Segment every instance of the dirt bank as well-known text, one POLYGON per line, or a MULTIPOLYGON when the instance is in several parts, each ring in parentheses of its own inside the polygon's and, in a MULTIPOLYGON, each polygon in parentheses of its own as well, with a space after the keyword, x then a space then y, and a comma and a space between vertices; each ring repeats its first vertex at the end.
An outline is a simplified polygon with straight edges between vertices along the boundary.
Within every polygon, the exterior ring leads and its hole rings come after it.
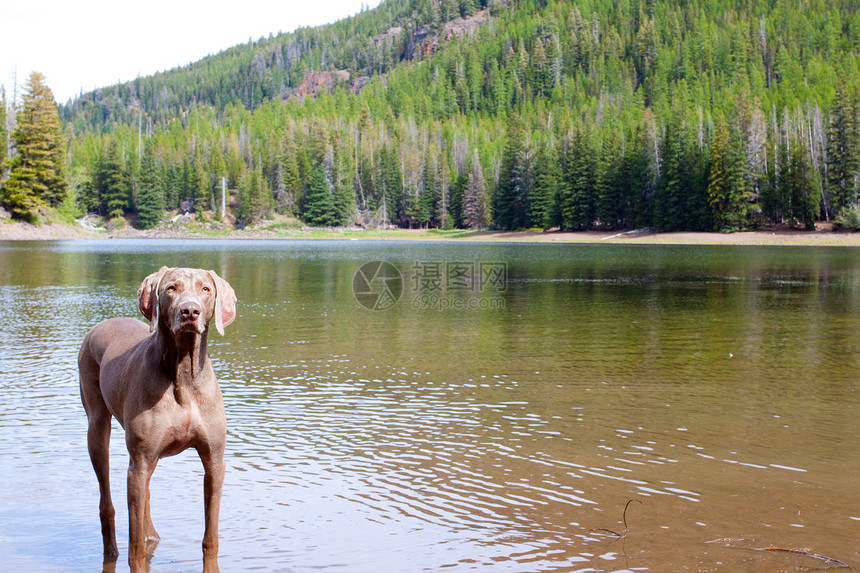
POLYGON ((462 240, 498 242, 547 243, 599 243, 721 245, 799 245, 860 246, 860 233, 834 233, 829 224, 821 224, 814 232, 783 228, 750 232, 725 233, 695 233, 691 232, 661 233, 650 231, 635 231, 620 233, 591 231, 579 232, 484 232, 417 230, 403 230, 295 229, 287 231, 275 228, 262 228, 245 230, 223 229, 218 231, 178 228, 162 228, 147 230, 138 230, 129 226, 121 230, 95 231, 76 225, 66 225, 55 223, 37 226, 7 220, 0 221, 0 240, 59 240, 144 238, 175 239, 339 239, 362 240, 462 240))

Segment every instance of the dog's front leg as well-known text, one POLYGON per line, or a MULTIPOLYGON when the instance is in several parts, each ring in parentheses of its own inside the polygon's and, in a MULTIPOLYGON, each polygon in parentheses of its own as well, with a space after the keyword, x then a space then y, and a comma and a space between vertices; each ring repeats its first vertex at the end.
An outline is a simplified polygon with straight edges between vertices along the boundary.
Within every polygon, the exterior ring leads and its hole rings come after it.
POLYGON ((157 460, 149 461, 140 456, 133 455, 129 466, 127 486, 129 521, 129 565, 131 573, 146 572, 148 526, 151 526, 151 519, 149 515, 149 482, 156 465, 157 460))
POLYGON ((197 448, 205 470, 204 483, 204 497, 205 529, 202 545, 203 551, 204 573, 219 573, 219 568, 217 559, 219 549, 218 528, 221 497, 224 482, 225 468, 223 458, 223 443, 213 448, 197 448))
POLYGON ((94 413, 90 415, 88 434, 88 450, 99 483, 100 497, 100 517, 105 563, 115 562, 119 555, 116 541, 115 528, 115 511, 112 501, 110 487, 109 456, 110 426, 110 414, 98 415, 94 413))

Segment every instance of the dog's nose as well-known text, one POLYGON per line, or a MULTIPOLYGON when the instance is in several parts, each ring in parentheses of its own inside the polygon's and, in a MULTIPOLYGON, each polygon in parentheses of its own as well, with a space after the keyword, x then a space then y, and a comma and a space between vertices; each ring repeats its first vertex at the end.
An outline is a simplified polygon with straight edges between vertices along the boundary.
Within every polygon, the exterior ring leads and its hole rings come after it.
POLYGON ((184 302, 180 307, 180 314, 183 320, 196 320, 201 312, 201 308, 197 303, 193 302, 184 302))

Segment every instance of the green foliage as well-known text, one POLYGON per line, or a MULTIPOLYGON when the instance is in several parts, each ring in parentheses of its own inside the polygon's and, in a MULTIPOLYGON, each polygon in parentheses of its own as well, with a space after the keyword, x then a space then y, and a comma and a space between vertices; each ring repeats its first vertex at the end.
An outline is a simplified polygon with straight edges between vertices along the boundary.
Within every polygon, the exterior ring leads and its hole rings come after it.
POLYGON ((528 203, 528 219, 530 224, 546 230, 556 225, 558 217, 557 208, 558 196, 561 178, 561 171, 555 151, 549 148, 548 144, 544 143, 538 147, 535 162, 534 184, 528 203))
POLYGON ((804 225, 805 229, 812 230, 815 226, 815 221, 820 207, 821 195, 817 173, 814 169, 809 158, 809 151, 802 133, 790 153, 789 160, 788 185, 791 207, 791 216, 798 223, 804 225))
POLYGON ((0 180, 2 180, 5 169, 8 151, 9 137, 7 126, 7 104, 5 91, 5 87, 0 86, 0 180))
POLYGON ((95 190, 102 212, 132 209, 141 207, 145 166, 137 164, 140 119, 154 151, 167 209, 191 198, 205 209, 212 203, 212 184, 226 175, 232 188, 240 188, 236 208, 240 221, 251 221, 274 209, 328 226, 357 221, 370 225, 522 228, 560 226, 564 229, 655 227, 666 230, 745 229, 767 222, 805 221, 856 203, 860 174, 858 105, 860 33, 857 5, 849 0, 690 3, 678 0, 562 2, 443 0, 386 0, 377 8, 328 26, 254 40, 182 68, 83 95, 60 110, 70 137, 72 172, 95 174, 91 188, 81 187, 80 204, 90 204, 95 190), (118 145, 122 193, 106 185, 105 156, 114 141, 118 145), (321 193, 320 165, 328 182, 327 196, 321 193), (310 88, 311 80, 327 85, 319 92, 310 88), (481 207, 492 196, 492 210, 481 207))
POLYGON ((843 208, 836 216, 833 223, 833 229, 836 231, 842 231, 855 232, 860 231, 860 210, 856 206, 851 208, 843 208))
POLYGON ((490 223, 489 205, 484 177, 479 155, 476 148, 468 177, 468 181, 463 200, 463 227, 473 229, 485 229, 490 223))
POLYGON ((844 82, 840 82, 831 108, 827 144, 827 189, 832 199, 833 209, 839 212, 852 212, 851 208, 857 205, 860 195, 860 122, 860 94, 856 91, 849 95, 844 82))
POLYGON ((123 178, 123 164, 118 140, 112 139, 108 144, 99 160, 97 182, 96 184, 100 201, 100 210, 108 217, 112 219, 122 217, 128 204, 128 197, 127 188, 123 178))
POLYGON ((141 163, 140 190, 138 196, 138 214, 140 227, 146 229, 158 226, 164 210, 164 195, 162 187, 162 182, 157 169, 154 147, 152 143, 148 143, 145 147, 141 163))
POLYGON ((255 168, 247 170, 240 179, 238 190, 239 196, 239 209, 237 213, 237 225, 241 228, 260 221, 271 214, 272 196, 268 183, 262 173, 262 169, 259 165, 255 168))
POLYGON ((561 226, 563 230, 584 230, 591 227, 595 219, 596 180, 594 167, 596 163, 597 155, 594 145, 590 128, 577 127, 574 132, 569 145, 566 162, 567 167, 560 195, 561 226))
POLYGON ((531 192, 530 172, 531 168, 520 118, 518 114, 510 114, 506 135, 506 143, 495 198, 495 223, 498 228, 506 230, 513 230, 527 227, 528 199, 531 192))
MULTIPOLYGON (((65 173, 66 159, 66 146, 52 92, 46 85, 44 75, 34 71, 30 76, 22 97, 21 109, 16 116, 17 125, 11 136, 16 152, 11 159, 9 176, 3 187, 3 200, 14 216, 38 223, 45 206, 58 206, 67 198, 68 186, 65 173)), ((5 141, 5 129, 0 139, 5 141)))
POLYGON ((304 209, 304 218, 310 225, 323 227, 334 226, 338 225, 338 217, 336 211, 335 199, 324 166, 320 164, 314 168, 308 188, 304 209))

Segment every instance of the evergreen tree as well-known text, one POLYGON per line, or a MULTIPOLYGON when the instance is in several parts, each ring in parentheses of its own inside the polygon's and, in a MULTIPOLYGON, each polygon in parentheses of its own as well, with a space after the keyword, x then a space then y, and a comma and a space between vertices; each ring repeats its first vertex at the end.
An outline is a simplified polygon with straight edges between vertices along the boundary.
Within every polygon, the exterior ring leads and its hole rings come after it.
POLYGON ((725 229, 740 230, 755 228, 758 223, 756 217, 759 207, 753 183, 754 178, 750 169, 750 159, 747 153, 748 143, 748 135, 746 127, 748 122, 746 103, 742 95, 737 104, 731 120, 727 164, 727 173, 726 177, 729 193, 725 224, 725 229))
POLYGON ((783 211, 784 207, 779 192, 780 163, 783 153, 781 141, 775 141, 771 140, 768 144, 768 160, 770 167, 765 184, 760 195, 760 201, 762 212, 762 216, 765 223, 775 224, 783 222, 783 211))
POLYGON ((259 221, 270 214, 271 192, 267 180, 263 177, 261 164, 257 163, 257 167, 246 170, 240 180, 238 189, 239 199, 239 204, 237 212, 237 225, 241 228, 259 221))
POLYGON ((119 142, 112 138, 108 143, 101 158, 97 181, 101 207, 108 218, 122 217, 128 204, 128 197, 123 177, 123 165, 119 142))
MULTIPOLYGON (((5 90, 4 86, 0 85, 0 184, 5 177, 7 155, 9 146, 7 127, 7 104, 5 90)), ((2 189, 0 186, 0 199, 2 199, 2 189)))
POLYGON ((189 186, 189 190, 193 199, 194 207, 195 211, 200 212, 213 208, 212 201, 212 186, 210 173, 207 168, 207 163, 199 152, 192 162, 190 171, 191 181, 189 186))
POLYGON ((791 193, 790 184, 791 180, 790 175, 791 167, 789 142, 790 140, 787 130, 781 140, 777 151, 778 163, 776 171, 777 175, 775 190, 777 210, 776 213, 779 217, 779 223, 791 218, 791 193))
POLYGON ((337 224, 337 217, 335 211, 335 206, 330 184, 323 165, 319 164, 313 170, 308 187, 304 210, 304 218, 307 223, 313 226, 333 226, 337 224))
POLYGON ((276 192, 277 208, 279 212, 286 213, 297 214, 296 210, 299 202, 299 198, 301 194, 301 183, 298 162, 297 150, 293 138, 288 136, 283 138, 281 144, 282 148, 282 152, 279 166, 281 170, 281 187, 276 192))
POLYGON ((459 173, 450 188, 449 199, 449 212, 451 220, 451 225, 456 228, 465 228, 463 217, 464 200, 469 181, 469 172, 459 173))
POLYGON ((594 168, 596 155, 591 138, 591 134, 588 128, 579 127, 574 129, 569 146, 567 157, 567 169, 564 175, 564 181, 560 197, 561 224, 563 230, 584 230, 590 228, 595 218, 595 185, 596 181, 594 168))
POLYGON ((534 185, 528 203, 528 218, 531 226, 536 226, 546 230, 554 226, 557 218, 557 202, 561 176, 559 165, 556 155, 548 144, 544 143, 538 146, 535 159, 534 185))
POLYGON ((813 167, 809 158, 809 148, 806 143, 806 139, 801 132, 800 137, 793 141, 789 154, 788 191, 790 195, 792 218, 803 225, 808 230, 814 230, 821 200, 821 195, 817 172, 813 167))
POLYGON ((663 143, 661 178, 658 186, 654 210, 654 224, 657 229, 665 231, 677 231, 686 230, 687 199, 688 183, 686 170, 687 166, 684 147, 685 143, 683 119, 676 116, 666 125, 666 133, 663 143))
POLYGON ((485 183, 483 173, 477 148, 476 147, 474 154, 471 171, 468 176, 468 183, 463 202, 463 223, 464 227, 472 229, 483 229, 487 227, 490 221, 489 212, 489 207, 485 183))
POLYGON ((427 228, 433 219, 437 220, 437 213, 439 198, 435 165, 436 155, 428 152, 425 156, 423 174, 422 173, 423 188, 420 193, 417 206, 415 220, 423 228, 427 228))
POLYGON ((461 17, 469 16, 473 14, 478 10, 479 6, 479 0, 459 0, 459 12, 461 17))
POLYGON ((79 207, 83 213, 95 213, 99 211, 99 196, 97 186, 92 175, 87 168, 82 168, 72 176, 78 181, 77 190, 77 202, 79 207))
POLYGON ((731 231, 744 229, 752 224, 751 215, 754 208, 754 195, 751 191, 748 178, 747 161, 743 133, 738 129, 731 129, 727 121, 721 119, 716 122, 714 138, 711 147, 708 191, 709 201, 717 230, 731 231))
POLYGON ((520 116, 513 112, 509 117, 506 138, 506 142, 494 204, 495 226, 501 229, 513 230, 527 227, 528 199, 528 172, 529 168, 522 124, 520 116))
POLYGON ((177 165, 165 165, 162 176, 163 184, 163 189, 165 200, 165 207, 168 209, 175 209, 179 206, 181 174, 181 168, 177 165))
POLYGON ((11 137, 16 151, 11 160, 9 176, 3 187, 3 199, 14 215, 36 222, 39 217, 38 212, 46 205, 58 206, 67 196, 68 186, 65 175, 66 146, 60 125, 57 107, 51 91, 46 85, 44 76, 38 72, 32 72, 23 93, 21 110, 16 115, 17 126, 11 137))
POLYGON ((838 212, 855 207, 860 199, 860 148, 860 120, 856 110, 857 104, 852 102, 844 82, 840 82, 831 106, 827 145, 827 189, 832 199, 833 209, 838 212))
POLYGON ((405 204, 402 172, 399 153, 394 147, 383 148, 382 160, 385 208, 388 216, 388 221, 399 226, 405 225, 407 218, 405 204))
POLYGON ((152 228, 159 224, 164 210, 164 196, 161 178, 157 170, 154 145, 151 141, 146 143, 141 163, 140 190, 138 197, 138 214, 140 226, 145 229, 152 228))
POLYGON ((598 165, 599 169, 595 183, 596 203, 596 215, 601 227, 612 230, 621 229, 625 224, 625 213, 624 190, 622 175, 623 156, 619 134, 614 129, 609 131, 604 141, 600 154, 598 165))
POLYGON ((336 187, 333 202, 334 213, 332 225, 336 226, 344 226, 348 225, 356 208, 354 187, 352 181, 344 178, 339 181, 336 187))
POLYGON ((625 190, 624 197, 625 211, 628 223, 635 228, 646 228, 654 225, 654 203, 649 184, 650 180, 648 173, 648 157, 645 150, 646 140, 644 131, 638 131, 632 136, 625 152, 621 168, 621 186, 625 190))

